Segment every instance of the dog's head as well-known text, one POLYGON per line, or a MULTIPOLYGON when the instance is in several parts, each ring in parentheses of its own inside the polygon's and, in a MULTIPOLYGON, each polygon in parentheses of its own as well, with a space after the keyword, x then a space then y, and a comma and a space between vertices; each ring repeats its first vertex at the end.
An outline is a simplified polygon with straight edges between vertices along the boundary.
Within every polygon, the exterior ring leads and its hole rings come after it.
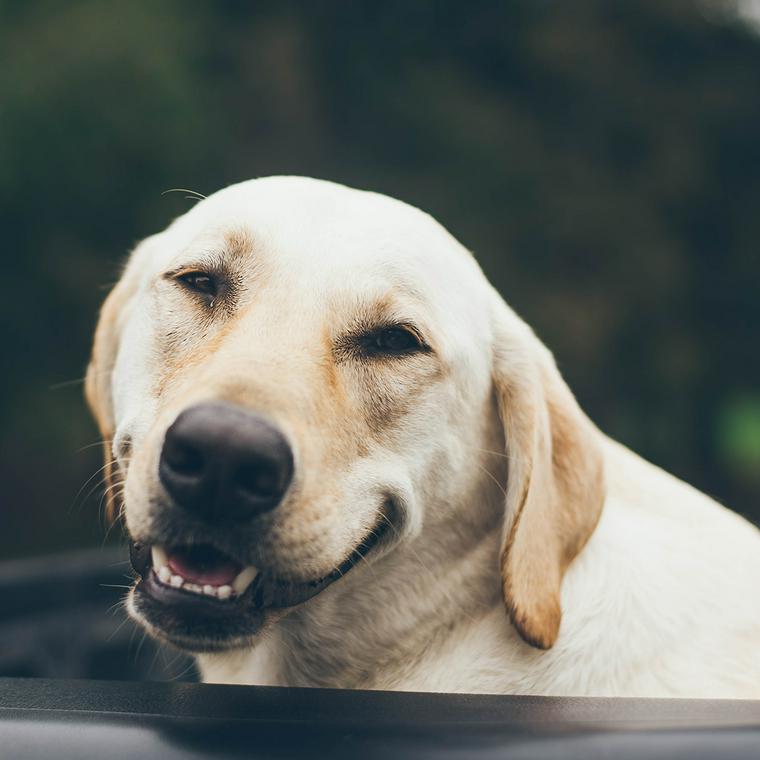
POLYGON ((105 439, 108 492, 115 512, 122 512, 132 543, 132 562, 140 578, 131 593, 130 610, 154 633, 188 650, 211 651, 246 645, 265 623, 337 583, 351 583, 365 565, 466 512, 471 522, 495 508, 482 500, 484 478, 496 478, 505 517, 501 569, 505 600, 513 623, 526 641, 538 647, 552 646, 560 625, 559 591, 563 572, 594 529, 604 494, 595 433, 562 381, 548 352, 491 288, 472 257, 431 217, 396 200, 319 181, 284 177, 245 182, 215 194, 136 248, 122 277, 103 306, 87 378, 87 396, 105 439), (498 456, 501 472, 484 466, 498 456))

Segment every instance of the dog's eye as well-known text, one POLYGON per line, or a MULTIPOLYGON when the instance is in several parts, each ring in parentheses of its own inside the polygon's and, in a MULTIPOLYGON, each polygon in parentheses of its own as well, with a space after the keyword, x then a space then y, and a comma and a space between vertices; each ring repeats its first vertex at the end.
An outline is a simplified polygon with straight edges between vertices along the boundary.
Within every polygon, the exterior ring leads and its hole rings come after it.
POLYGON ((207 297, 212 298, 217 295, 217 284, 214 278, 205 272, 195 271, 181 274, 176 278, 191 290, 207 297))
POLYGON ((361 347, 365 354, 372 356, 378 355, 399 356, 414 353, 426 349, 425 345, 419 337, 408 328, 401 326, 392 326, 375 330, 363 336, 360 340, 361 347))

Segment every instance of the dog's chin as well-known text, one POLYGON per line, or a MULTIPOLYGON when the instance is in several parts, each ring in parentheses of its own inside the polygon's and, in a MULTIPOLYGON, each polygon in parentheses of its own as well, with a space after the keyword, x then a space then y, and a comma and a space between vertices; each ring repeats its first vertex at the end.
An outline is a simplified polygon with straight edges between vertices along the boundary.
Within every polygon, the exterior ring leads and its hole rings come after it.
POLYGON ((242 565, 210 544, 174 547, 130 541, 130 559, 137 578, 129 597, 128 610, 153 636, 180 649, 194 653, 218 652, 250 646, 259 632, 269 623, 316 596, 344 576, 384 539, 387 523, 383 521, 372 531, 327 575, 304 580, 296 580, 276 575, 267 570, 242 565))

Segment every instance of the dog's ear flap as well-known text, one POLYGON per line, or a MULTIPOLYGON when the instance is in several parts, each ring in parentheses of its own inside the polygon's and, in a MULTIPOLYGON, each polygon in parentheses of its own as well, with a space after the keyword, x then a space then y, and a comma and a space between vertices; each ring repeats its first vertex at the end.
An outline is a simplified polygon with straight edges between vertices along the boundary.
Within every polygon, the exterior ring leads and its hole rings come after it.
POLYGON ((103 469, 106 488, 106 513, 109 519, 115 519, 119 514, 121 507, 118 495, 118 467, 113 457, 112 442, 115 431, 114 409, 112 393, 112 375, 116 360, 122 331, 128 306, 137 289, 137 266, 134 261, 143 256, 148 238, 133 253, 129 265, 102 305, 95 333, 93 347, 85 378, 85 397, 98 426, 103 442, 104 465, 103 469))
POLYGON ((121 330, 121 316, 132 291, 128 281, 123 279, 113 288, 103 304, 96 329, 92 352, 85 379, 85 395, 90 409, 97 423, 103 443, 106 514, 109 521, 115 520, 121 512, 121 503, 119 497, 118 467, 113 456, 112 443, 115 430, 114 413, 111 384, 112 374, 116 360, 121 330))
POLYGON ((117 356, 121 326, 120 314, 129 296, 129 289, 123 279, 111 291, 102 305, 96 329, 92 351, 85 378, 85 395, 90 409, 97 423, 103 439, 112 439, 114 432, 114 414, 111 387, 111 377, 117 356))
POLYGON ((558 636, 561 619, 560 592, 564 572, 589 539, 599 519, 605 495, 603 464, 598 432, 583 413, 560 375, 550 354, 523 322, 510 312, 499 322, 494 353, 494 382, 506 445, 508 476, 506 494, 505 536, 500 557, 504 599, 512 622, 523 639, 532 646, 543 649, 552 647, 558 636))

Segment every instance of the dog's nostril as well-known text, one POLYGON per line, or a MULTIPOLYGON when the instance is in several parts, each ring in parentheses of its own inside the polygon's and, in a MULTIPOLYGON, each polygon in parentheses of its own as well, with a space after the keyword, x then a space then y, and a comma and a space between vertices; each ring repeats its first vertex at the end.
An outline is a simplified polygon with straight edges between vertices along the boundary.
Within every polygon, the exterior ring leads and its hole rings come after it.
POLYGON ((197 475, 203 471, 204 463, 204 458, 200 451, 196 448, 178 443, 171 447, 165 453, 166 460, 172 470, 181 475, 197 475))
POLYGON ((272 466, 260 463, 253 465, 246 465, 237 469, 235 473, 234 479, 239 488, 262 497, 272 497, 277 495, 281 492, 282 488, 278 474, 272 466))

